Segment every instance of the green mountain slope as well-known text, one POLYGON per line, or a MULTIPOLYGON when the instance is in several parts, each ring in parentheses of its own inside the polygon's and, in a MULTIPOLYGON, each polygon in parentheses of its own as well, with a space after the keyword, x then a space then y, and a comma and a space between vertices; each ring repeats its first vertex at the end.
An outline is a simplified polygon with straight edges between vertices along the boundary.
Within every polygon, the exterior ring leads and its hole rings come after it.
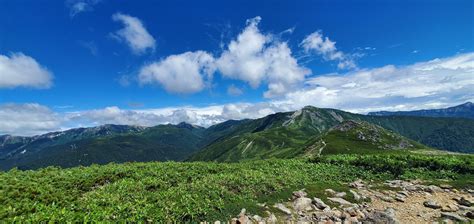
POLYGON ((397 116, 389 116, 385 117, 381 116, 367 116, 359 115, 359 119, 372 123, 393 131, 408 138, 434 148, 457 152, 474 153, 474 120, 462 118, 443 118, 421 117, 397 116))
POLYGON ((300 123, 293 123, 289 126, 276 127, 262 131, 231 137, 215 143, 208 146, 204 149, 191 156, 190 160, 229 162, 245 160, 254 160, 272 158, 283 158, 312 157, 324 154, 339 154, 346 153, 357 154, 378 153, 390 150, 405 150, 428 149, 428 147, 408 139, 393 132, 367 122, 362 121, 344 120, 331 127, 331 120, 324 125, 320 125, 320 129, 314 129, 308 125, 311 122, 307 121, 300 123))
POLYGON ((413 147, 405 147, 409 149, 427 148, 413 141, 414 140, 433 148, 462 152, 474 152, 474 121, 460 118, 442 118, 420 117, 394 116, 386 117, 355 114, 333 109, 324 109, 308 106, 295 112, 279 113, 262 118, 248 121, 236 129, 241 131, 227 134, 190 157, 191 161, 201 160, 208 161, 231 161, 250 160, 266 158, 291 158, 308 154, 305 150, 311 145, 310 138, 315 143, 320 140, 319 147, 323 147, 322 143, 323 137, 328 140, 326 153, 337 152, 337 153, 378 152, 380 148, 385 148, 384 144, 403 144, 400 142, 408 142, 413 147), (353 120, 363 124, 357 131, 369 132, 369 124, 376 125, 374 130, 381 130, 381 142, 376 144, 357 140, 352 136, 336 132, 332 128, 344 122, 353 120), (355 151, 350 151, 351 147, 355 151))
POLYGON ((291 158, 300 154, 301 148, 307 140, 315 136, 319 136, 330 128, 344 120, 344 117, 350 117, 350 115, 338 110, 323 109, 312 107, 306 107, 301 110, 295 112, 277 113, 259 119, 247 121, 235 129, 239 131, 232 132, 212 143, 191 157, 190 160, 204 160, 233 161, 251 159, 270 158, 274 157, 279 158, 291 158))

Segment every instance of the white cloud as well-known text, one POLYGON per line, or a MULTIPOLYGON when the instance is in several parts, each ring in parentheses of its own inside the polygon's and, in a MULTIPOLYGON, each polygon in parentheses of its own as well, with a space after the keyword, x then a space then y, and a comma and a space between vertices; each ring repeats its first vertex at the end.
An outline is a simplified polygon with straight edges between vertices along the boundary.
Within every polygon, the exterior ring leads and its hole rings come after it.
POLYGON ((68 0, 66 3, 70 10, 70 16, 73 17, 83 12, 92 11, 94 6, 100 2, 102 1, 100 0, 68 0))
POLYGON ((257 118, 280 111, 286 107, 280 107, 269 102, 263 103, 238 103, 201 107, 184 106, 182 107, 171 107, 154 109, 132 110, 125 110, 115 106, 99 109, 58 113, 54 112, 47 107, 37 104, 8 104, 0 105, 0 134, 8 134, 26 136, 41 134, 48 132, 80 127, 88 127, 106 124, 113 124, 151 126, 170 123, 174 124, 185 122, 206 127, 231 119, 237 120, 249 118, 257 118))
POLYGON ((233 96, 238 96, 243 94, 243 90, 239 88, 232 84, 233 85, 228 86, 227 90, 227 94, 233 96))
POLYGON ((137 112, 132 110, 122 110, 115 106, 92 110, 72 112, 65 114, 66 120, 73 124, 81 124, 81 126, 96 126, 106 124, 138 125, 143 126, 151 126, 159 124, 164 122, 162 118, 156 114, 150 113, 137 112))
POLYGON ((120 13, 115 13, 112 17, 113 20, 117 22, 121 22, 125 27, 117 31, 112 35, 118 39, 124 41, 128 44, 134 54, 141 54, 145 53, 148 49, 155 50, 155 39, 149 33, 146 29, 143 24, 138 18, 128 15, 120 13))
POLYGON ((158 83, 162 85, 166 91, 173 93, 194 93, 202 90, 205 86, 205 80, 211 80, 214 72, 214 58, 208 53, 201 51, 197 51, 195 52, 188 52, 177 55, 172 55, 160 61, 144 66, 139 73, 139 82, 142 84, 149 84, 158 83))
POLYGON ((299 65, 297 61, 292 55, 291 50, 285 42, 280 42, 275 39, 269 34, 262 34, 258 28, 261 17, 256 17, 247 21, 247 27, 238 35, 236 39, 231 41, 227 48, 216 61, 217 68, 224 77, 245 81, 250 84, 253 88, 257 88, 262 82, 268 82, 268 91, 263 95, 266 97, 272 97, 279 96, 292 89, 303 81, 306 75, 311 74, 310 70, 299 65))
POLYGON ((202 77, 208 76, 207 82, 212 82, 212 73, 217 70, 225 77, 246 82, 253 88, 257 88, 263 83, 268 84, 268 89, 263 95, 268 98, 281 96, 302 84, 306 76, 310 74, 310 70, 299 65, 297 60, 292 55, 291 50, 285 42, 278 41, 269 34, 264 34, 259 31, 258 24, 262 18, 257 17, 248 20, 246 28, 238 35, 236 39, 231 41, 219 57, 214 59, 210 54, 203 51, 187 52, 182 54, 169 56, 163 60, 144 66, 141 70, 139 77, 142 83, 148 83, 159 82, 168 92, 181 93, 194 93, 200 91, 205 88, 202 77))
POLYGON ((0 88, 28 87, 38 88, 42 89, 51 87, 53 78, 52 73, 38 63, 36 60, 29 56, 25 55, 21 53, 15 53, 10 56, 0 55, 0 88))
POLYGON ((222 53, 216 64, 220 71, 225 76, 230 77, 246 81, 254 88, 258 87, 265 75, 265 72, 268 66, 263 57, 263 52, 265 45, 271 37, 263 35, 259 30, 257 26, 261 19, 259 16, 253 19, 247 20, 247 26, 242 33, 238 36, 236 40, 231 41, 227 50, 222 53))
POLYGON ((206 127, 232 119, 237 120, 249 118, 257 118, 280 111, 285 107, 279 107, 270 102, 266 103, 238 103, 201 107, 183 106, 185 107, 173 107, 153 109, 135 110, 124 110, 114 106, 95 110, 71 112, 64 115, 65 119, 72 124, 81 124, 81 126, 95 126, 105 124, 117 124, 130 125, 151 126, 170 123, 175 124, 185 122, 206 127))
POLYGON ((354 61, 351 56, 344 53, 336 49, 336 42, 331 41, 328 37, 324 37, 321 31, 316 31, 305 37, 305 38, 300 44, 307 53, 315 53, 318 55, 322 56, 324 60, 329 61, 338 61, 338 69, 348 69, 357 67, 354 61))
POLYGON ((55 113, 48 108, 44 106, 37 104, 33 103, 29 104, 0 104, 0 134, 25 135, 32 135, 39 134, 51 131, 59 130, 61 123, 61 118, 55 113))

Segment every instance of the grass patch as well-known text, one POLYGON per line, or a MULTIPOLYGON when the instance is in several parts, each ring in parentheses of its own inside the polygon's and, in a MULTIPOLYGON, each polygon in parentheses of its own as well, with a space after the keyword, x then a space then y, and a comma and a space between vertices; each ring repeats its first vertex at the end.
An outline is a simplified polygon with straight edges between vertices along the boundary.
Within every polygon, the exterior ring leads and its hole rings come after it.
POLYGON ((360 178, 375 183, 394 178, 415 178, 433 182, 441 180, 456 187, 473 186, 473 156, 389 155, 377 156, 341 155, 339 156, 327 156, 311 160, 296 159, 290 160, 266 160, 235 163, 194 162, 190 163, 174 162, 157 162, 98 165, 65 169, 50 167, 33 171, 11 170, 0 174, 0 220, 7 222, 174 222, 196 222, 201 221, 228 220, 238 214, 242 208, 246 208, 250 213, 264 216, 263 211, 256 203, 266 203, 270 208, 277 202, 286 202, 293 191, 305 188, 310 197, 318 197, 326 201, 327 195, 323 190, 330 188, 339 192, 343 191, 347 193, 347 200, 355 202, 348 190, 347 183, 360 178))

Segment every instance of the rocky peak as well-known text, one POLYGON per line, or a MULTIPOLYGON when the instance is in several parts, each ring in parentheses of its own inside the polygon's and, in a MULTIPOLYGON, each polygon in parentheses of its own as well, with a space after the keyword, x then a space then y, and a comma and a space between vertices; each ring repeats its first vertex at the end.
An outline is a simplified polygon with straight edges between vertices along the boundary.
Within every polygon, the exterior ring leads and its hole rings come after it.
POLYGON ((352 130, 352 129, 360 126, 361 124, 362 123, 352 120, 347 120, 334 127, 333 126, 333 130, 343 131, 347 131, 352 130))

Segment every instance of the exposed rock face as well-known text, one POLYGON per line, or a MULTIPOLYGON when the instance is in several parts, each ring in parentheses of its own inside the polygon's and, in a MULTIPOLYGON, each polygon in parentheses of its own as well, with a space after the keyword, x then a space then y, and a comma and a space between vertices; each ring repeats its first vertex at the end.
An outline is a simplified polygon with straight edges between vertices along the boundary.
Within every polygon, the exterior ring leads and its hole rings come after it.
POLYGON ((451 204, 450 204, 446 206, 441 209, 442 212, 455 212, 459 210, 459 207, 455 205, 451 204))
POLYGON ((287 208, 284 204, 280 203, 278 203, 274 205, 274 208, 276 208, 282 212, 288 215, 291 215, 292 214, 291 210, 287 208))
POLYGON ((362 180, 359 179, 355 181, 350 183, 349 186, 349 187, 354 188, 360 189, 361 188, 365 187, 365 185, 362 180))
POLYGON ((441 215, 443 217, 453 220, 461 222, 465 222, 469 221, 467 219, 460 216, 454 213, 442 212, 441 215))
POLYGON ((470 199, 465 197, 460 197, 462 198, 455 198, 454 200, 458 202, 458 204, 465 206, 468 206, 469 207, 474 205, 474 199, 470 199))
POLYGON ((302 190, 296 191, 292 193, 293 199, 298 198, 306 197, 307 195, 307 194, 304 190, 303 188, 302 190))
POLYGON ((293 208, 297 211, 311 211, 312 209, 312 200, 310 198, 302 197, 301 198, 297 198, 294 202, 293 208))
POLYGON ((318 198, 313 198, 313 202, 318 209, 323 210, 327 208, 329 208, 329 206, 324 203, 325 202, 318 198))
POLYGON ((342 123, 338 125, 333 128, 334 130, 345 131, 343 132, 348 131, 354 128, 355 127, 356 127, 361 123, 352 120, 348 120, 348 121, 342 123))
POLYGON ((337 203, 344 206, 344 205, 348 205, 349 206, 353 204, 351 203, 346 200, 342 198, 334 197, 328 197, 328 200, 332 202, 337 203))
POLYGON ((426 201, 422 204, 426 207, 434 209, 440 209, 442 206, 437 202, 433 200, 429 200, 427 201, 426 201))
POLYGON ((332 189, 326 189, 325 192, 330 195, 335 195, 337 192, 332 189))
POLYGON ((466 213, 465 216, 471 219, 474 219, 474 212, 472 211, 470 211, 466 213))
POLYGON ((399 222, 395 217, 395 212, 393 208, 388 208, 384 211, 377 211, 370 214, 368 216, 365 220, 367 221, 364 223, 372 223, 377 224, 381 223, 394 224, 398 224, 399 222))

